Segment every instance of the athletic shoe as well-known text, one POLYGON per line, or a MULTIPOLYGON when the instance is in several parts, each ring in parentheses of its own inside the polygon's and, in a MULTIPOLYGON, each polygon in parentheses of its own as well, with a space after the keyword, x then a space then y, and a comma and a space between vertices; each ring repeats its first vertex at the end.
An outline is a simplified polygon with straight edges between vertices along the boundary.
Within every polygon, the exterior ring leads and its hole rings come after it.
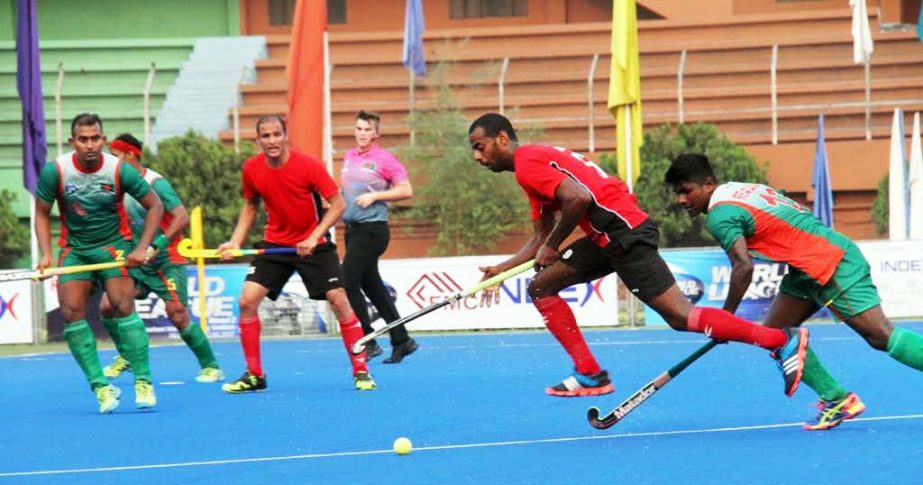
POLYGON ((370 391, 376 389, 376 385, 374 381, 369 373, 364 371, 360 371, 355 374, 354 379, 355 386, 357 390, 364 391, 370 391))
POLYGON ((814 419, 804 424, 802 429, 811 431, 820 430, 826 430, 834 428, 840 424, 845 420, 853 419, 866 410, 865 405, 855 393, 849 392, 844 398, 838 401, 827 401, 821 400, 817 405, 819 413, 814 419))
POLYGON ((94 392, 99 403, 99 410, 101 414, 108 414, 118 407, 121 394, 121 390, 111 384, 109 385, 97 387, 94 392))
POLYGON ((111 364, 104 367, 103 372, 106 377, 110 379, 118 378, 123 372, 131 372, 131 369, 129 361, 118 354, 111 364))
POLYGON ((383 354, 383 350, 379 344, 374 340, 372 340, 367 343, 365 348, 366 360, 367 362, 378 356, 383 354))
POLYGON ((153 385, 147 381, 135 381, 135 392, 136 396, 135 400, 137 409, 146 409, 153 408, 156 404, 156 398, 153 385))
POLYGON ((383 361, 386 364, 395 364, 399 363, 407 356, 411 354, 419 348, 419 346, 412 338, 408 338, 408 340, 392 347, 392 352, 391 356, 383 361))
POLYGON ((230 393, 236 393, 259 392, 263 391, 267 389, 267 383, 266 376, 256 376, 247 371, 235 382, 222 385, 222 391, 230 393))
POLYGON ((220 369, 211 367, 208 367, 201 369, 196 378, 196 381, 202 383, 212 383, 216 382, 223 381, 225 377, 223 373, 220 369))
POLYGON ((786 333, 788 340, 784 346, 774 351, 772 355, 777 360, 777 364, 783 375, 784 381, 784 391, 787 396, 792 396, 796 391, 802 378, 809 338, 808 330, 804 328, 787 328, 782 330, 786 333))
POLYGON ((552 386, 546 388, 546 393, 553 396, 562 397, 573 397, 592 396, 608 394, 614 392, 609 376, 606 370, 602 370, 598 373, 591 376, 583 375, 577 372, 567 377, 559 384, 552 386))

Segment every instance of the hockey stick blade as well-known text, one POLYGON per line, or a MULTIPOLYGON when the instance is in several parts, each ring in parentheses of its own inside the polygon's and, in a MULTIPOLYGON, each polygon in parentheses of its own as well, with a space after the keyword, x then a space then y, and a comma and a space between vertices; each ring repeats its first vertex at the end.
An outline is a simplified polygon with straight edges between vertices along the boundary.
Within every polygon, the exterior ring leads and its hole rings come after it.
MULTIPOLYGON (((177 250, 181 256, 191 259, 200 259, 198 258, 212 259, 221 258, 223 254, 217 249, 194 249, 192 240, 188 238, 183 238, 177 246, 177 250)), ((252 249, 244 249, 228 250, 229 254, 233 257, 267 254, 292 254, 297 252, 297 249, 293 247, 276 247, 274 248, 252 249)))
POLYGON ((457 301, 477 293, 478 292, 501 283, 507 279, 524 272, 534 267, 534 260, 530 260, 479 283, 467 291, 454 294, 442 301, 428 307, 422 309, 412 314, 396 320, 377 330, 361 338, 354 343, 351 350, 354 355, 360 354, 365 348, 368 342, 388 332, 395 327, 406 324, 423 316, 457 301))
POLYGON ((646 401, 686 368, 717 345, 724 342, 716 340, 711 340, 683 360, 655 378, 604 416, 600 417, 600 409, 596 407, 589 408, 587 416, 590 425, 597 429, 604 430, 609 428, 619 422, 628 414, 646 401))

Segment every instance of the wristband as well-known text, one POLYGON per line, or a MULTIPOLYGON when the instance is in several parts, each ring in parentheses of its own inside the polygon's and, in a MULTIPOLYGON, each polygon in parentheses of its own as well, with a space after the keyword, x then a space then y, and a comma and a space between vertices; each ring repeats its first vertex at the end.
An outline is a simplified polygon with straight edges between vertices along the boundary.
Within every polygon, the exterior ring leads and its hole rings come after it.
POLYGON ((159 236, 155 238, 151 244, 152 247, 159 251, 162 250, 168 246, 170 242, 168 238, 164 234, 160 234, 159 236))

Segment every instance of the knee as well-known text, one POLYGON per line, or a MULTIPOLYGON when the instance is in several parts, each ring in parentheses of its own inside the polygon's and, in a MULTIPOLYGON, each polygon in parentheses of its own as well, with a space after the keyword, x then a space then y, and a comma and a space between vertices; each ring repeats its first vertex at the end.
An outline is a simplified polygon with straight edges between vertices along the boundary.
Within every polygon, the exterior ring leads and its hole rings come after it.
POLYGON ((558 291, 543 284, 536 279, 533 279, 529 284, 527 290, 530 297, 533 301, 539 300, 544 297, 552 296, 556 295, 558 291))
POLYGON ((238 304, 241 315, 252 315, 257 314, 260 303, 259 299, 250 298, 242 295, 238 301, 238 304))
POLYGON ((112 317, 114 313, 113 308, 108 299, 104 297, 101 301, 100 306, 100 311, 103 316, 108 318, 112 317))
POLYGON ((880 351, 887 352, 888 348, 888 343, 892 329, 887 329, 881 328, 862 336, 870 347, 880 351))
POLYGON ((189 321, 188 314, 185 308, 180 308, 178 309, 171 309, 167 311, 168 317, 171 321, 177 328, 181 330, 185 328, 189 321))
POLYGON ((72 307, 68 306, 61 306, 61 313, 64 321, 69 323, 84 319, 85 317, 85 311, 81 308, 72 307))
POLYGON ((111 307, 110 310, 110 315, 117 317, 124 317, 129 315, 134 312, 134 303, 132 299, 128 298, 121 301, 115 302, 110 302, 111 307))

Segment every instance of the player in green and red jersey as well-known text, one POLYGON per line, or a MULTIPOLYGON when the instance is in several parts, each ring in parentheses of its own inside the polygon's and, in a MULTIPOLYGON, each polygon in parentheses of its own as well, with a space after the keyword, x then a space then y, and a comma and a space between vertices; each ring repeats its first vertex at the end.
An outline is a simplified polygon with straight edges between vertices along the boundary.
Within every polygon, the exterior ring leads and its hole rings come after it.
MULTIPOLYGON (((142 144, 136 137, 126 133, 118 136, 109 146, 109 151, 121 161, 128 163, 140 173, 163 202, 164 212, 157 238, 168 249, 159 253, 143 266, 128 270, 136 284, 136 298, 146 298, 151 291, 163 300, 168 317, 179 332, 181 337, 197 358, 201 370, 195 379, 199 382, 208 383, 221 381, 224 377, 206 335, 198 325, 191 325, 187 305, 188 301, 186 259, 179 254, 176 248, 189 222, 188 214, 181 200, 169 182, 158 173, 145 167, 141 162, 142 144)), ((101 303, 102 321, 119 351, 114 362, 103 369, 105 375, 111 379, 117 378, 123 372, 130 369, 130 362, 124 355, 112 306, 105 295, 101 303)), ((141 234, 147 210, 129 195, 123 200, 136 242, 141 234)))
POLYGON ((64 275, 59 278, 58 298, 65 322, 64 335, 70 350, 83 371, 98 400, 100 413, 109 413, 118 406, 120 391, 104 376, 97 352, 96 341, 86 319, 86 305, 95 286, 104 290, 110 301, 126 355, 134 365, 136 402, 138 408, 149 408, 157 404, 149 368, 148 337, 144 323, 134 310, 135 285, 127 270, 145 263, 163 212, 163 204, 144 179, 133 167, 101 151, 106 142, 101 121, 98 115, 83 113, 72 120, 70 143, 74 150, 45 165, 39 178, 35 203, 35 229, 42 256, 37 268, 44 269, 52 266, 51 231, 50 217, 52 205, 57 200, 62 221, 59 266, 72 266, 125 260, 125 267, 64 275), (123 203, 124 194, 132 195, 148 211, 137 244, 132 244, 132 233, 123 203))
MULTIPOLYGON (((705 212, 709 231, 727 253, 732 264, 731 283, 723 309, 732 312, 736 310, 752 280, 753 266, 751 255, 772 261, 788 263, 789 271, 783 278, 779 291, 766 317, 765 325, 776 328, 798 327, 824 305, 863 337, 872 348, 886 352, 894 359, 917 370, 923 370, 923 336, 906 329, 893 326, 883 313, 878 292, 871 278, 869 265, 857 246, 847 237, 822 224, 809 210, 765 185, 734 182, 719 184, 707 157, 699 154, 683 154, 674 161, 664 177, 677 195, 679 204, 693 217, 705 212)), ((810 349, 805 364, 803 381, 821 397, 817 419, 805 424, 805 429, 814 430, 830 429, 864 411, 865 407, 855 394, 846 390, 830 375, 810 349)))

